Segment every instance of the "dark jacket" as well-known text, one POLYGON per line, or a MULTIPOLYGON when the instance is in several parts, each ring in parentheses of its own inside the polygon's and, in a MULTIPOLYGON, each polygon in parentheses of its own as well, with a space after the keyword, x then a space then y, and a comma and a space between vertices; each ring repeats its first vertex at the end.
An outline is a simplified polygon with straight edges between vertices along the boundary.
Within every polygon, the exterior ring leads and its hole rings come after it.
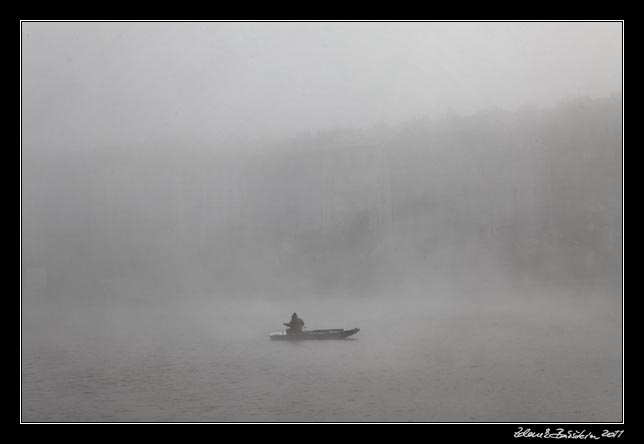
POLYGON ((298 318, 296 313, 293 313, 293 314, 289 323, 284 323, 285 326, 289 327, 294 331, 301 331, 304 326, 305 325, 303 320, 299 318, 298 318))

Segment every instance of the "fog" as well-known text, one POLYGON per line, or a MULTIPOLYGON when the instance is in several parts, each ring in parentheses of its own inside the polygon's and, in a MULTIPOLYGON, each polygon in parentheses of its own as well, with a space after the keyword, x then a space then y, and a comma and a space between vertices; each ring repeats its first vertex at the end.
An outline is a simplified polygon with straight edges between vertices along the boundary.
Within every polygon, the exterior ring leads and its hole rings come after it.
POLYGON ((22 94, 24 143, 47 144, 61 150, 73 146, 87 150, 104 143, 135 144, 172 138, 198 138, 207 142, 228 137, 263 138, 317 130, 399 123, 422 116, 436 117, 449 113, 470 113, 494 107, 513 110, 526 106, 551 106, 570 96, 602 97, 621 92, 622 23, 220 23, 57 23, 27 22, 22 24, 22 94))
POLYGON ((620 421, 622 416, 622 266, 623 206, 622 23, 231 23, 60 23, 22 22, 21 277, 24 421, 620 421), (278 345, 267 339, 296 311, 310 328, 362 328, 354 339, 278 345))

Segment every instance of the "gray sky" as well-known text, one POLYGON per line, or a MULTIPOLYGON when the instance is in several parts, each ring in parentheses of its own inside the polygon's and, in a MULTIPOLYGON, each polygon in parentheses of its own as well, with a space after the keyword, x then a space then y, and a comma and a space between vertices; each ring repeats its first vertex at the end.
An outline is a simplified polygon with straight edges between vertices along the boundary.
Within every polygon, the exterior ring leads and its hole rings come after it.
POLYGON ((135 144, 171 137, 196 137, 208 140, 231 136, 254 137, 291 135, 304 130, 394 124, 420 116, 436 117, 449 112, 468 113, 491 107, 515 109, 530 105, 545 106, 579 95, 599 97, 622 92, 622 24, 613 22, 591 23, 54 23, 26 22, 22 24, 22 74, 23 140, 28 145, 87 146, 98 143, 135 144))

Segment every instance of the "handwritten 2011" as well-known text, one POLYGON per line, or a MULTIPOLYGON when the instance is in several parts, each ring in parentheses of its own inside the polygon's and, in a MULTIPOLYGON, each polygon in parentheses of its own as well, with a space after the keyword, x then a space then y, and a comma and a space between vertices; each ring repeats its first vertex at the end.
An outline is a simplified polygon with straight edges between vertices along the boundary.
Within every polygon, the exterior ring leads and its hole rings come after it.
POLYGON ((624 431, 622 430, 611 431, 607 430, 603 430, 601 435, 598 436, 591 432, 586 432, 586 430, 579 431, 577 430, 565 430, 562 428, 558 428, 553 431, 548 428, 543 432, 535 432, 528 428, 519 427, 518 431, 514 433, 514 438, 535 438, 558 439, 593 439, 597 440, 603 438, 620 438, 624 431))

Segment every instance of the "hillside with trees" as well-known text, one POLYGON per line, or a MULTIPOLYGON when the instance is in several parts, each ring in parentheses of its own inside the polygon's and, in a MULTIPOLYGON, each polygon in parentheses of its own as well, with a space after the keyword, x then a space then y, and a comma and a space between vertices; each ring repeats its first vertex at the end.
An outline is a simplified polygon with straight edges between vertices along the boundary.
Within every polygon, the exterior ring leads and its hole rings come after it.
POLYGON ((306 133, 258 147, 199 141, 158 141, 145 146, 100 146, 71 149, 22 146, 22 251, 23 297, 28 300, 82 298, 88 294, 141 300, 181 294, 227 294, 239 297, 250 294, 345 295, 394 294, 401 287, 435 281, 464 281, 481 286, 490 279, 524 279, 561 285, 593 285, 599 282, 620 288, 622 252, 622 99, 616 96, 604 99, 574 99, 550 109, 488 110, 472 115, 417 120, 400 125, 306 133))

